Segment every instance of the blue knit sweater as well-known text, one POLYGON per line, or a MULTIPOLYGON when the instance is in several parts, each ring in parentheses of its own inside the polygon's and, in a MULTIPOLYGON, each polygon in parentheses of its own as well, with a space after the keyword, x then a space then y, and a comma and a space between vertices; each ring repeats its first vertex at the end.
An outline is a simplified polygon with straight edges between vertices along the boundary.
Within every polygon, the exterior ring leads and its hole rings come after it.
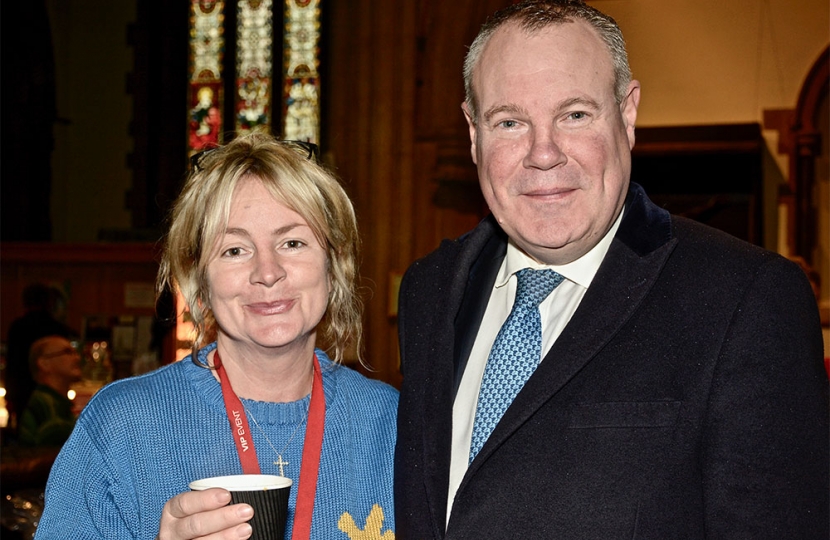
MULTIPOLYGON (((210 370, 195 365, 189 358, 138 377, 116 381, 97 392, 83 411, 73 433, 58 456, 47 485, 45 509, 36 533, 36 539, 153 539, 157 536, 162 508, 168 499, 188 489, 188 483, 199 478, 242 473, 219 386, 210 370)), ((393 462, 398 394, 394 388, 333 363, 318 349, 326 400, 326 422, 311 532, 313 539, 356 539, 372 512, 369 530, 383 512, 381 533, 394 531, 393 486, 393 462)), ((290 539, 305 429, 304 421, 309 401, 308 397, 298 401, 281 404, 242 400, 278 451, 288 442, 282 457, 289 462, 284 474, 293 480, 286 538, 290 539)), ((276 455, 253 422, 251 431, 263 474, 279 474, 276 455)), ((215 343, 199 352, 202 362, 215 343)))

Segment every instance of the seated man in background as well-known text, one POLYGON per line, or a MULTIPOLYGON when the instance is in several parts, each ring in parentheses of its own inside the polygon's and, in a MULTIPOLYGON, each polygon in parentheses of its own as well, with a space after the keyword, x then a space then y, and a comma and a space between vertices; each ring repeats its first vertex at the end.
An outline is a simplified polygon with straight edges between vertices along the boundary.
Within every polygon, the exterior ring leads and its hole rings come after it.
POLYGON ((7 392, 6 399, 9 404, 9 411, 18 421, 36 385, 29 367, 29 353, 35 341, 45 336, 62 336, 70 339, 78 334, 64 323, 67 300, 62 291, 44 283, 36 282, 30 284, 23 289, 22 297, 25 313, 11 322, 8 332, 8 349, 5 385, 7 392))
POLYGON ((60 447, 67 440, 73 429, 76 420, 72 410, 72 402, 66 397, 71 384, 80 380, 82 375, 80 356, 69 340, 60 336, 47 336, 34 342, 30 349, 29 364, 37 385, 20 417, 19 436, 21 446, 38 447, 60 447))

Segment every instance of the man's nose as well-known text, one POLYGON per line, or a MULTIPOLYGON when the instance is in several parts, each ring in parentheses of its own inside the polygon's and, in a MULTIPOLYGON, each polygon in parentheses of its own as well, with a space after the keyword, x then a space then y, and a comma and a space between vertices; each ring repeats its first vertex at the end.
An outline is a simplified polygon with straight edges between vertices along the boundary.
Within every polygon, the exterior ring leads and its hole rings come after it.
POLYGON ((533 129, 532 136, 528 152, 524 159, 523 165, 527 168, 534 168, 546 170, 563 165, 567 162, 567 156, 562 149, 558 140, 556 130, 552 129, 533 129))

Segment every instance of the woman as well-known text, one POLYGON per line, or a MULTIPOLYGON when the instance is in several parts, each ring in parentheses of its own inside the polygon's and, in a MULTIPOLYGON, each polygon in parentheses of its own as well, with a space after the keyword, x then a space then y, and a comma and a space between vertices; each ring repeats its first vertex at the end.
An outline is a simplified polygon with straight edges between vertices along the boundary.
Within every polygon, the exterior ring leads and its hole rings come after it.
POLYGON ((143 376, 114 382, 93 396, 54 466, 46 491, 46 505, 37 538, 200 538, 219 531, 215 538, 248 538, 252 508, 243 504, 227 506, 229 493, 220 489, 188 493, 188 483, 202 478, 247 472, 282 474, 292 479, 286 538, 312 538, 349 538, 346 532, 369 525, 393 538, 392 474, 397 393, 391 386, 368 379, 338 364, 350 344, 359 345, 361 312, 355 286, 357 235, 353 206, 333 176, 310 160, 317 147, 280 141, 255 133, 199 156, 174 209, 159 275, 159 291, 176 285, 185 299, 198 332, 191 357, 143 376), (333 361, 316 346, 319 335, 333 353, 333 361), (250 437, 240 442, 237 427, 242 427, 250 437))

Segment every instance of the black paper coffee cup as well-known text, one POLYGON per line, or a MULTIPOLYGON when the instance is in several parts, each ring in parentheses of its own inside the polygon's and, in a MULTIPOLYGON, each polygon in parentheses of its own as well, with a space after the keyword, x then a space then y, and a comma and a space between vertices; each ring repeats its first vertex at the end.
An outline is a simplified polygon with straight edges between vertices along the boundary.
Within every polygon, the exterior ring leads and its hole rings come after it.
POLYGON ((223 488, 231 492, 231 504, 246 503, 252 506, 255 513, 249 522, 253 530, 251 540, 284 540, 288 509, 288 502, 292 480, 281 476, 268 475, 244 474, 209 478, 194 481, 189 484, 191 490, 199 491, 217 487, 223 488))

